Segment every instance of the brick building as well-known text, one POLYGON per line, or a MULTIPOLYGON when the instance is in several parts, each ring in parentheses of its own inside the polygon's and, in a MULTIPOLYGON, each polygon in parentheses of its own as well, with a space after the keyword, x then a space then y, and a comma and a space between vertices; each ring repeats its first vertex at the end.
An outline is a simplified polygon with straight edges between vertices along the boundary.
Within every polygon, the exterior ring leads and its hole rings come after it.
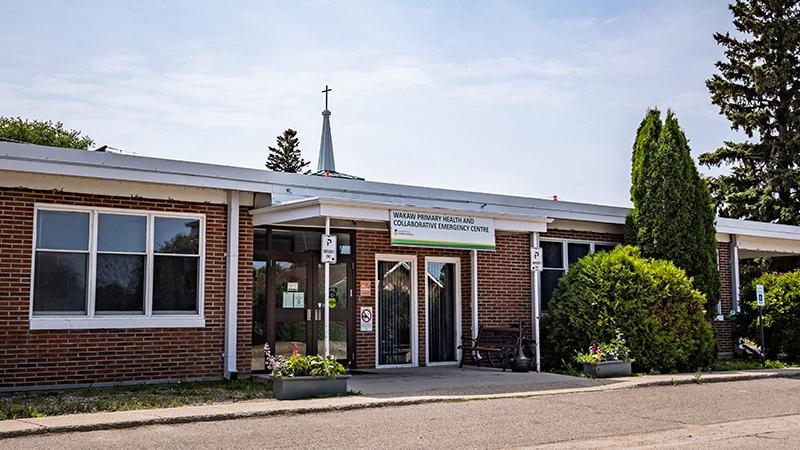
MULTIPOLYGON (((266 342, 274 353, 325 353, 325 305, 329 315, 329 352, 357 369, 452 364, 461 357, 456 344, 485 324, 506 325, 522 322, 525 334, 535 338, 537 318, 547 312, 547 303, 559 279, 580 257, 621 243, 627 208, 369 182, 334 172, 332 148, 318 177, 116 154, 0 142, 0 390, 41 386, 245 376, 264 369, 263 347, 266 342), (320 251, 325 230, 336 237, 336 262, 329 265, 328 289, 320 251), (541 270, 531 271, 531 248, 540 248, 543 255, 541 270)), ((749 257, 800 254, 800 227, 718 218, 719 263, 723 289, 714 324, 721 354, 731 354, 736 339, 727 313, 738 308, 738 262, 749 257)))

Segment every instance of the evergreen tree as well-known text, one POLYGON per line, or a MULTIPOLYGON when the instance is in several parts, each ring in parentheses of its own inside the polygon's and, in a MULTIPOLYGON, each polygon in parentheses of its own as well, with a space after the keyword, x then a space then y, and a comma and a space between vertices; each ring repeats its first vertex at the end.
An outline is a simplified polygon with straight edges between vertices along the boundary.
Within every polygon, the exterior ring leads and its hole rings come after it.
POLYGON ((692 158, 688 142, 673 113, 669 111, 663 125, 658 110, 650 110, 639 128, 634 146, 631 193, 634 206, 633 220, 636 234, 636 241, 642 252, 643 256, 669 260, 682 269, 693 279, 694 286, 705 295, 707 302, 706 311, 711 314, 720 296, 720 281, 717 265, 714 206, 706 182, 701 178, 692 158))
POLYGON ((295 130, 291 129, 287 129, 283 133, 277 137, 277 148, 270 146, 268 158, 265 166, 269 169, 275 171, 295 173, 299 172, 309 165, 309 161, 302 160, 299 144, 299 139, 295 130))
MULTIPOLYGON (((633 148, 630 194, 634 205, 643 203, 646 190, 643 184, 642 174, 650 173, 650 161, 653 155, 657 152, 658 138, 662 125, 659 109, 650 109, 638 128, 633 148)), ((637 245, 638 240, 637 221, 636 216, 638 212, 635 208, 632 216, 626 219, 626 233, 625 242, 631 245, 637 245)))
POLYGON ((0 140, 5 140, 13 142, 22 142, 39 145, 86 150, 95 143, 90 137, 84 135, 78 130, 65 129, 61 122, 33 120, 28 120, 17 117, 6 117, 0 116, 0 140))
POLYGON ((729 120, 733 129, 744 132, 749 138, 743 142, 725 142, 722 147, 713 152, 701 155, 700 162, 705 165, 730 167, 730 173, 710 178, 711 188, 721 216, 800 225, 800 101, 800 0, 738 0, 730 6, 737 35, 717 33, 713 37, 725 50, 725 59, 716 63, 719 72, 706 81, 712 97, 712 101, 729 120))

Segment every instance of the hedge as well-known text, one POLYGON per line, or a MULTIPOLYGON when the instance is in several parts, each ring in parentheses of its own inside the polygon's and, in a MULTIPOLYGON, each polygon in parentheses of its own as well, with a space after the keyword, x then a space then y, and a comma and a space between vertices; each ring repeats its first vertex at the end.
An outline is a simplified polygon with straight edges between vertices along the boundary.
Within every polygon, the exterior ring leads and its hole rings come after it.
POLYGON ((570 365, 577 352, 586 350, 593 340, 608 341, 614 338, 617 330, 622 332, 630 348, 636 372, 670 372, 696 369, 710 365, 714 360, 716 353, 716 341, 710 324, 705 317, 705 297, 692 287, 691 281, 683 271, 670 262, 643 258, 636 247, 619 246, 612 251, 595 253, 580 260, 562 277, 550 301, 550 310, 544 322, 545 331, 548 341, 544 347, 546 361, 549 366, 570 365))
POLYGON ((758 310, 755 293, 755 286, 759 284, 765 287, 764 328, 766 355, 769 360, 779 358, 793 362, 800 362, 800 270, 783 274, 770 273, 759 277, 743 287, 740 297, 740 311, 736 317, 737 330, 740 336, 747 338, 758 344, 760 340, 760 332, 758 320, 758 310))

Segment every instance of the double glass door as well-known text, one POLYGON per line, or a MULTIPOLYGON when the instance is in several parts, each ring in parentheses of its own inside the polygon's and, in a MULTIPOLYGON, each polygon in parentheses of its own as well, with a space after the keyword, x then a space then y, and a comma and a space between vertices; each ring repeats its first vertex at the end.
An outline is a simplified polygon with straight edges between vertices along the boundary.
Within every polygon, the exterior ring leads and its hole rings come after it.
POLYGON ((269 261, 268 306, 268 339, 274 355, 290 355, 294 352, 304 355, 324 353, 324 302, 328 301, 330 308, 330 353, 339 360, 349 360, 349 344, 353 341, 350 335, 349 314, 352 299, 352 284, 353 270, 351 262, 341 262, 330 265, 330 291, 325 296, 324 287, 324 265, 319 262, 319 255, 291 253, 272 254, 269 261))

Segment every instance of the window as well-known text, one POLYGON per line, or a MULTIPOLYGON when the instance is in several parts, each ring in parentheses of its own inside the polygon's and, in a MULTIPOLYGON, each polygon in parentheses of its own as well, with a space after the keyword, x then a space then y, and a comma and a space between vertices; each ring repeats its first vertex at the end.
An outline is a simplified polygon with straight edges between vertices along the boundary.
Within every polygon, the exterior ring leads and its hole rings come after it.
POLYGON ((94 328, 202 326, 203 249, 204 217, 199 215, 43 205, 37 205, 32 285, 31 328, 94 328))
POLYGON ((542 311, 547 311, 550 299, 560 279, 569 269, 569 267, 588 254, 599 251, 607 251, 613 249, 617 244, 575 241, 553 240, 543 240, 541 242, 541 246, 543 253, 543 268, 540 274, 541 286, 541 305, 542 311))

